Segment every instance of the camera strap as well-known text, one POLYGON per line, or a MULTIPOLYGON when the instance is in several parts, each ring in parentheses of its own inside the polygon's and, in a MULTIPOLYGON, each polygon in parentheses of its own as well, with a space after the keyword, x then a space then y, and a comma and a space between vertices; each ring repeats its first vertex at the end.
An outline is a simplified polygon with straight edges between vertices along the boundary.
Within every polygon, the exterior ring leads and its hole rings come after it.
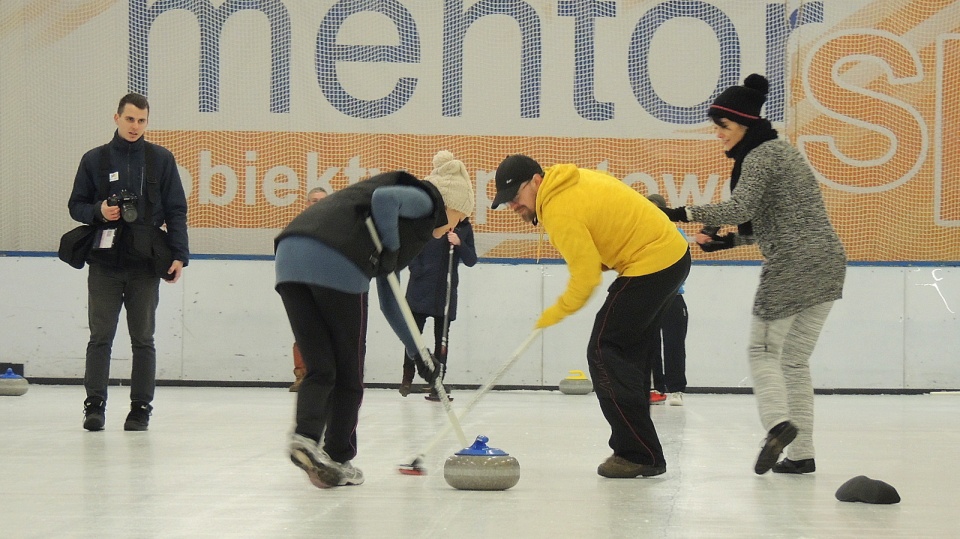
POLYGON ((144 214, 144 222, 153 227, 153 208, 155 204, 159 203, 160 198, 159 189, 159 183, 157 182, 155 164, 155 151, 151 143, 145 141, 145 166, 146 184, 143 195, 146 195, 147 202, 144 214))
POLYGON ((100 174, 98 180, 98 200, 104 200, 109 197, 110 194, 109 177, 112 171, 110 155, 110 144, 108 143, 100 147, 100 174))

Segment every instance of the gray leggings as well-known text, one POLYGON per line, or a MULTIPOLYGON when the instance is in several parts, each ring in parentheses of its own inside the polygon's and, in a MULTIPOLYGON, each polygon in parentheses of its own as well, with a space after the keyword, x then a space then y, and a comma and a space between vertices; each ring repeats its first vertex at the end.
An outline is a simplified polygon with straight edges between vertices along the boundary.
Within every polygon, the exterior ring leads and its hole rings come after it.
POLYGON ((806 309, 793 316, 775 320, 766 320, 753 316, 749 349, 749 362, 762 426, 768 431, 781 422, 790 421, 798 428, 798 436, 786 451, 787 458, 794 460, 814 458, 813 434, 813 389, 809 366, 809 360, 833 303, 829 301, 806 309))

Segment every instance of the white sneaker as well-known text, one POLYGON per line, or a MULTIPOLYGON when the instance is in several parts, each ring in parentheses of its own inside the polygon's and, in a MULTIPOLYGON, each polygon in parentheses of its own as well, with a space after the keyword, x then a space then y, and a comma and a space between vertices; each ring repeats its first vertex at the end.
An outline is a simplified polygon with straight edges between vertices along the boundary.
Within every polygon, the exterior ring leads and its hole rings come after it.
POLYGON ((670 406, 683 406, 683 392, 673 392, 668 394, 666 400, 666 404, 670 406))
POLYGON ((338 465, 321 449, 316 441, 298 434, 292 434, 289 445, 290 457, 292 462, 307 473, 308 477, 313 485, 319 488, 328 488, 344 484, 343 477, 338 465))
POLYGON ((338 484, 339 486, 350 485, 361 485, 364 481, 364 477, 362 472, 360 469, 353 466, 351 461, 347 461, 341 464, 331 461, 330 466, 338 470, 341 475, 341 478, 338 484))

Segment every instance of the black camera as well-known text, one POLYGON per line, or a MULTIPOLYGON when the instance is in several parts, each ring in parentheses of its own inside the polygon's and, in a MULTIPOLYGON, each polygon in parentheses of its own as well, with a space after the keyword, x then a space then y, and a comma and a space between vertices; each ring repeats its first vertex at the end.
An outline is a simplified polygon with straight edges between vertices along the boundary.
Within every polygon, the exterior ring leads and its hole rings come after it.
POLYGON ((119 194, 111 194, 106 200, 108 206, 119 206, 123 220, 129 223, 136 221, 138 217, 137 202, 138 204, 138 196, 123 188, 119 194))

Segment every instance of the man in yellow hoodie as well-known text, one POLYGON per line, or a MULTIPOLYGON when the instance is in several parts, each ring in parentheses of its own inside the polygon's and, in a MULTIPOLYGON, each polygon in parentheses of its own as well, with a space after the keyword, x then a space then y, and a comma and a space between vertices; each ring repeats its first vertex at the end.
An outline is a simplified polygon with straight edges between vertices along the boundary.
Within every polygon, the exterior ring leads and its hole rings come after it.
POLYGON ((519 154, 506 157, 496 170, 496 193, 492 208, 505 204, 527 222, 542 224, 551 241, 568 265, 570 278, 561 297, 542 313, 535 327, 548 328, 582 308, 601 281, 601 272, 610 269, 619 275, 608 290, 607 298, 596 316, 587 351, 587 361, 601 409, 612 430, 609 442, 614 454, 597 467, 599 475, 616 479, 659 475, 667 471, 662 448, 649 413, 650 369, 648 348, 654 344, 661 317, 688 274, 691 262, 688 243, 658 207, 621 181, 604 173, 564 163, 544 169, 532 158, 519 154))

